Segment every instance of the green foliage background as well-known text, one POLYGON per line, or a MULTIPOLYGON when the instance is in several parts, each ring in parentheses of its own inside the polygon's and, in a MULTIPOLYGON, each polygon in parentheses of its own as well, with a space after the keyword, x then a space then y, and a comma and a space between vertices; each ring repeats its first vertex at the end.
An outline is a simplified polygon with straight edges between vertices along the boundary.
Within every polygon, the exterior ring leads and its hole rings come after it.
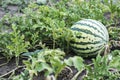
MULTIPOLYGON (((9 50, 11 50, 6 47, 12 43, 11 40, 10 42, 12 28, 12 24, 14 24, 16 27, 16 31, 19 31, 19 36, 25 35, 24 36, 24 40, 30 43, 30 46, 25 49, 35 49, 39 47, 40 48, 39 44, 40 42, 44 43, 51 48, 55 48, 58 47, 64 50, 66 50, 66 45, 67 47, 67 51, 69 48, 69 42, 72 36, 73 36, 69 30, 72 25, 76 22, 82 19, 87 18, 93 19, 101 21, 104 25, 107 25, 113 23, 113 20, 108 20, 104 17, 104 13, 107 11, 111 11, 110 10, 109 6, 106 5, 102 6, 104 5, 102 3, 98 4, 100 0, 96 1, 85 2, 75 1, 63 0, 59 2, 46 5, 40 5, 42 6, 32 3, 34 4, 30 4, 29 6, 22 10, 23 15, 21 16, 14 16, 6 15, 1 21, 0 25, 1 30, 1 34, 0 37, 4 39, 1 39, 0 40, 1 44, 0 45, 2 49, 3 55, 9 55, 9 50), (107 10, 103 10, 106 9, 106 6, 109 8, 107 10), (4 35, 4 38, 3 37, 4 35)), ((117 10, 116 11, 117 13, 117 10)))
MULTIPOLYGON (((97 20, 101 22, 109 29, 110 39, 114 39, 119 40, 119 38, 117 38, 116 34, 118 35, 120 34, 118 30, 110 28, 108 26, 112 24, 117 24, 120 17, 120 8, 119 3, 113 4, 112 2, 110 3, 106 0, 102 3, 98 0, 91 0, 87 2, 85 1, 75 0, 69 1, 71 0, 60 0, 59 2, 51 3, 50 2, 46 5, 39 5, 35 3, 30 3, 28 6, 28 3, 25 3, 26 8, 22 9, 21 10, 22 15, 20 16, 6 14, 0 21, 0 54, 5 56, 6 58, 11 59, 12 57, 16 57, 18 62, 20 57, 24 55, 20 55, 27 52, 31 54, 32 51, 34 55, 35 54, 37 53, 33 51, 42 49, 47 51, 41 53, 36 55, 38 56, 38 57, 30 55, 28 60, 29 61, 24 61, 25 67, 26 65, 26 70, 23 74, 16 77, 15 80, 19 79, 20 76, 23 80, 23 75, 29 74, 29 75, 31 79, 32 80, 33 76, 33 75, 37 75, 37 72, 42 72, 39 70, 42 70, 47 69, 47 70, 46 74, 55 73, 55 78, 65 66, 73 66, 78 69, 77 70, 81 72, 84 68, 88 71, 86 76, 84 76, 84 80, 89 80, 94 78, 95 80, 98 79, 104 80, 104 78, 110 76, 108 79, 109 80, 117 79, 119 75, 118 73, 114 74, 109 71, 110 68, 114 68, 118 70, 120 70, 120 66, 118 65, 120 61, 119 54, 115 55, 113 55, 113 54, 118 53, 120 53, 120 51, 112 51, 112 54, 113 57, 110 63, 109 60, 109 55, 107 56, 101 57, 99 54, 95 59, 91 60, 93 61, 94 69, 91 68, 91 65, 84 65, 83 60, 81 57, 73 57, 68 59, 63 60, 63 55, 60 55, 60 53, 64 53, 58 50, 60 52, 57 52, 57 50, 48 50, 51 49, 55 49, 59 48, 67 54, 70 54, 70 50, 69 43, 74 37, 71 31, 70 32, 70 27, 76 22, 82 19, 93 19, 97 20), (105 14, 106 12, 110 12, 110 19, 106 19, 105 14), (43 65, 44 66, 39 69, 37 68, 41 65, 43 65), (42 57, 41 59, 39 62, 39 57, 42 57), (59 62, 59 66, 55 64, 59 62), (34 64, 31 66, 29 65, 34 64), (56 55, 57 59, 55 57, 56 55), (81 63, 81 65, 78 64, 81 63), (48 53, 46 52, 49 51, 48 53), (46 60, 49 59, 51 60, 46 60)), ((21 2, 17 1, 13 4, 20 4, 20 5, 26 1, 21 2)), ((8 0, 3 7, 5 6, 13 0, 10 1, 8 0)))

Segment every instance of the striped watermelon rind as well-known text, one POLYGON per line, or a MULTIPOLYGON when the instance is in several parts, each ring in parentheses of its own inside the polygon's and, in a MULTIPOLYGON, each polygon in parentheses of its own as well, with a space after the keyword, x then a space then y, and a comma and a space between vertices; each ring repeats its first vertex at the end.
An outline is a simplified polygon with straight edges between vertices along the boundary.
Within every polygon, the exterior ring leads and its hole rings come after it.
POLYGON ((72 31, 75 36, 75 39, 70 42, 70 45, 73 51, 79 55, 84 56, 90 56, 95 55, 99 52, 104 50, 103 49, 105 48, 105 45, 107 45, 109 40, 109 37, 108 32, 105 26, 100 22, 95 20, 89 19, 83 19, 85 20, 81 20, 75 23, 71 28, 72 31))

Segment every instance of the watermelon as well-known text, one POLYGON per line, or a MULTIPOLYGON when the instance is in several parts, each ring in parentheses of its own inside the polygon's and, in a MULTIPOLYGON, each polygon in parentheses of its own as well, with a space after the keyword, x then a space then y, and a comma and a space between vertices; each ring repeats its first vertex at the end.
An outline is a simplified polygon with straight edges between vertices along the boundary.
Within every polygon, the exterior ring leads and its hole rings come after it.
POLYGON ((88 57, 86 56, 90 56, 97 55, 100 51, 104 50, 105 46, 108 44, 109 38, 108 32, 105 26, 100 22, 95 20, 89 19, 85 19, 81 20, 77 22, 71 27, 71 28, 72 33, 73 31, 74 39, 70 41, 70 45, 72 50, 78 55, 88 57))

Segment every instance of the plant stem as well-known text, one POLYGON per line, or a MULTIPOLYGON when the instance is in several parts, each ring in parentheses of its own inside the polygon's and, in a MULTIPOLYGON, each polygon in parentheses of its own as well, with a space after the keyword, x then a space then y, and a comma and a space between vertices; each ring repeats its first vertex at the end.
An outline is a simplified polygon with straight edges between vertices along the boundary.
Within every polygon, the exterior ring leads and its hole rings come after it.
POLYGON ((5 74, 1 75, 0 78, 1 78, 8 75, 18 69, 23 67, 25 66, 19 66, 14 69, 10 71, 5 74))
POLYGON ((0 57, 0 59, 4 59, 6 57, 0 57))
POLYGON ((67 41, 67 53, 69 53, 69 42, 71 41, 67 41))
POLYGON ((28 80, 33 80, 33 74, 34 73, 30 74, 30 79, 28 80))
POLYGON ((53 49, 55 49, 55 38, 53 41, 53 49))
POLYGON ((71 80, 77 80, 77 78, 82 71, 78 71, 73 77, 71 80))
POLYGON ((19 62, 19 57, 16 57, 16 65, 18 68, 19 62))
POLYGON ((6 62, 0 65, 0 67, 7 64, 9 61, 6 62))

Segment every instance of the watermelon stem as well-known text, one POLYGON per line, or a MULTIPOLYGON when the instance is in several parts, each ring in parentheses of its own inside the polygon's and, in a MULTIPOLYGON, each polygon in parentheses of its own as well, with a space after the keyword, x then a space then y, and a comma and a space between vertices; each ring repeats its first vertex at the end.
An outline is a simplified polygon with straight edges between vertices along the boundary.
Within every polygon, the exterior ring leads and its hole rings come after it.
POLYGON ((110 51, 110 49, 108 43, 105 47, 104 55, 108 54, 110 51))
POLYGON ((18 68, 19 62, 19 57, 16 57, 16 65, 18 68))
POLYGON ((55 49, 55 38, 53 41, 53 49, 55 49))
POLYGON ((67 53, 69 53, 69 45, 70 41, 67 41, 67 53))

